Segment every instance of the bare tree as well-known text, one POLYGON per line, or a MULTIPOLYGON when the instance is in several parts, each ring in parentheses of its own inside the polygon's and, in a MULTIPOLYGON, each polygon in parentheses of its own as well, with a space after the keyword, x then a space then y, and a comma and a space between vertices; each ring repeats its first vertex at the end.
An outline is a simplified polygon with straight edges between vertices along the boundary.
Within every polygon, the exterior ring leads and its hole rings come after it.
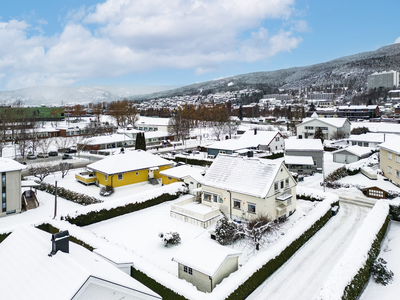
POLYGON ((60 164, 59 162, 58 168, 61 173, 63 179, 67 174, 68 174, 69 170, 73 168, 73 165, 69 163, 65 162, 61 162, 60 164))
POLYGON ((43 138, 45 139, 40 139, 37 143, 37 147, 41 152, 46 153, 48 152, 49 148, 52 143, 53 142, 51 138, 43 138))
POLYGON ((54 171, 54 167, 48 164, 44 163, 42 164, 41 164, 33 166, 33 165, 29 167, 28 172, 29 170, 29 175, 31 175, 39 179, 41 182, 49 175, 54 171))

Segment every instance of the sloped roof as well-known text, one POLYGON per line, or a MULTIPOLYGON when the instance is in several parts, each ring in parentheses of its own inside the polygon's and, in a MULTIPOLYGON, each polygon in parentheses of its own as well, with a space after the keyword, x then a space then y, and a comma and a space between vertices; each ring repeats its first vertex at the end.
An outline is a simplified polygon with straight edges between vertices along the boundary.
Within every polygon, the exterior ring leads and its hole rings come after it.
POLYGON ((358 146, 354 145, 356 146, 350 146, 346 148, 340 149, 333 152, 335 154, 344 152, 348 152, 352 154, 358 156, 356 157, 361 157, 371 154, 371 148, 358 146))
POLYGON ((323 147, 322 143, 320 139, 285 139, 285 151, 323 151, 323 147))
POLYGON ((230 150, 233 151, 240 149, 245 149, 249 146, 248 145, 241 142, 240 141, 240 140, 229 139, 229 140, 218 141, 214 143, 207 145, 206 147, 210 149, 230 150))
POLYGON ((239 139, 239 141, 245 144, 251 145, 252 147, 256 147, 259 145, 267 145, 278 135, 280 135, 280 133, 276 131, 263 131, 257 130, 255 135, 253 130, 247 130, 239 139))
POLYGON ((266 196, 282 164, 282 160, 272 160, 253 158, 249 158, 238 156, 234 156, 219 154, 201 181, 202 185, 210 186, 262 198, 266 196))
POLYGON ((400 136, 396 137, 393 136, 387 141, 377 146, 380 148, 382 148, 391 152, 393 152, 399 154, 400 154, 400 146, 399 148, 400 142, 400 136))
POLYGON ((98 136, 83 140, 80 144, 94 145, 112 143, 121 142, 133 140, 129 136, 122 134, 114 134, 110 135, 98 136))
POLYGON ((347 139, 350 141, 352 141, 369 142, 380 143, 384 142, 385 137, 383 133, 364 133, 366 134, 354 135, 349 135, 351 136, 347 139))
POLYGON ((27 168, 27 166, 20 163, 12 159, 0 157, 0 172, 7 172, 14 171, 23 170, 27 168))
POLYGON ((284 156, 285 164, 291 165, 295 164, 296 165, 314 165, 314 162, 312 156, 294 156, 286 155, 284 156))
POLYGON ((192 268, 206 275, 213 277, 228 257, 232 257, 239 256, 241 253, 233 249, 219 245, 215 243, 207 242, 207 243, 195 241, 191 241, 184 244, 177 252, 173 258, 174 261, 192 268))
POLYGON ((343 127, 346 121, 350 123, 347 118, 314 118, 310 117, 312 118, 305 118, 302 123, 296 125, 296 126, 303 125, 312 121, 319 121, 326 124, 339 128, 343 127))
POLYGON ((147 169, 147 168, 163 166, 172 164, 172 162, 170 161, 142 150, 136 150, 132 151, 127 151, 123 153, 118 154, 109 156, 101 160, 88 165, 87 168, 101 173, 111 175, 120 173, 131 172, 137 170, 147 169))
POLYGON ((205 173, 204 169, 193 167, 186 165, 181 165, 183 166, 179 166, 165 170, 161 171, 160 174, 161 175, 167 176, 180 179, 190 176, 194 178, 198 178, 197 174, 203 174, 205 173))
POLYGON ((65 253, 58 251, 53 257, 48 256, 52 249, 50 234, 30 226, 23 226, 18 228, 0 244, 0 255, 2 259, 2 265, 0 272, 1 283, 6 288, 2 290, 2 299, 30 299, 35 300, 60 299, 72 299, 83 286, 95 291, 100 289, 108 294, 112 291, 117 296, 130 296, 123 299, 160 299, 162 298, 145 286, 83 247, 71 242, 69 243, 70 253, 65 253), (106 287, 100 283, 107 281, 116 287, 114 288, 106 287), (98 281, 92 282, 85 286, 90 278, 98 281))

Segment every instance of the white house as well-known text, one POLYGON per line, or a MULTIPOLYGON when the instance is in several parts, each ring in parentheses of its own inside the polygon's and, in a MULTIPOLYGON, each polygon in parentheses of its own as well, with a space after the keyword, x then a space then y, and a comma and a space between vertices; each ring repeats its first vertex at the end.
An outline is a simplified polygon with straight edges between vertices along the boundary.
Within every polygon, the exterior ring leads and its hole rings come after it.
POLYGON ((220 283, 225 278, 238 269, 238 258, 241 253, 231 248, 222 246, 216 243, 206 242, 201 242, 195 241, 188 242, 180 248, 173 258, 173 261, 178 262, 178 277, 192 283, 199 291, 206 292, 212 292, 216 285, 220 283))
POLYGON ((246 145, 250 148, 261 150, 266 150, 272 152, 280 151, 284 149, 284 139, 283 135, 279 132, 275 131, 263 131, 255 129, 246 131, 239 139, 238 141, 246 145))
POLYGON ((311 118, 305 118, 302 123, 296 125, 297 138, 302 139, 313 139, 315 132, 319 127, 321 129, 325 139, 333 139, 337 135, 342 135, 346 138, 350 136, 351 126, 350 121, 346 118, 320 118, 314 113, 311 118))
POLYGON ((0 158, 1 189, 1 206, 0 217, 15 213, 20 213, 22 208, 21 199, 21 171, 27 168, 27 166, 21 164, 11 159, 7 158, 0 158))
POLYGON ((234 219, 250 219, 259 214, 264 214, 269 216, 274 219, 284 216, 288 216, 294 212, 296 208, 296 183, 285 166, 282 159, 276 160, 271 160, 228 155, 220 154, 213 163, 210 168, 206 173, 202 181, 202 203, 208 206, 217 208, 234 219))
MULTIPOLYGON (((301 139, 285 139, 285 157, 295 156, 298 157, 311 157, 314 163, 314 166, 312 166, 312 172, 318 171, 322 170, 323 166, 323 153, 324 149, 320 139, 307 139, 309 140, 301 139)), ((297 172, 309 173, 309 168, 302 169, 297 169, 299 168, 293 169, 289 168, 290 171, 297 172)), ((309 158, 306 159, 309 161, 309 158)), ((305 166, 309 164, 307 163, 305 166)))
POLYGON ((63 300, 110 299, 136 299, 149 300, 162 299, 159 295, 114 266, 90 251, 74 243, 69 243, 68 252, 57 251, 55 254, 49 255, 54 248, 52 241, 52 235, 39 229, 28 226, 16 228, 0 245, 0 254, 2 262, 0 270, 1 286, 6 287, 2 291, 2 299, 13 299, 48 300, 52 299, 63 300))

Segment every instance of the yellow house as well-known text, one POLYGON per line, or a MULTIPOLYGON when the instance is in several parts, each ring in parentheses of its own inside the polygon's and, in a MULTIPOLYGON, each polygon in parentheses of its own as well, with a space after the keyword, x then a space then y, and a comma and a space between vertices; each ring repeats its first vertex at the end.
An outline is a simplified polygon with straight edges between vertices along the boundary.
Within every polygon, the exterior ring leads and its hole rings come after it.
POLYGON ((389 179, 393 183, 398 186, 400 186, 400 150, 399 145, 400 141, 400 137, 391 137, 391 139, 379 145, 380 151, 380 168, 383 172, 385 177, 389 179))
POLYGON ((206 171, 202 168, 195 167, 186 165, 182 165, 165 170, 160 172, 162 179, 162 183, 165 185, 170 184, 176 182, 183 182, 187 185, 190 194, 193 194, 193 190, 199 187, 199 183, 201 180, 202 176, 206 171))
POLYGON ((92 171, 94 176, 99 184, 103 186, 108 186, 117 187, 148 181, 158 183, 161 178, 159 172, 170 168, 172 162, 142 150, 136 150, 109 156, 87 166, 88 170, 92 171))

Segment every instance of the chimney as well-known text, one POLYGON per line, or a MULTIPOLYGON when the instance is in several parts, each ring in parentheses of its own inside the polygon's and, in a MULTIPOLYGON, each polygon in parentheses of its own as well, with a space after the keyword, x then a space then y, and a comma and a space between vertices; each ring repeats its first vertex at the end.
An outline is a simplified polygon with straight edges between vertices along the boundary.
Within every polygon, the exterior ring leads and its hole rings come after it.
POLYGON ((254 128, 254 135, 257 135, 257 128, 254 128))
POLYGON ((69 233, 67 229, 66 231, 62 231, 58 233, 52 235, 52 248, 51 255, 55 255, 57 252, 59 250, 65 253, 69 253, 69 233))

